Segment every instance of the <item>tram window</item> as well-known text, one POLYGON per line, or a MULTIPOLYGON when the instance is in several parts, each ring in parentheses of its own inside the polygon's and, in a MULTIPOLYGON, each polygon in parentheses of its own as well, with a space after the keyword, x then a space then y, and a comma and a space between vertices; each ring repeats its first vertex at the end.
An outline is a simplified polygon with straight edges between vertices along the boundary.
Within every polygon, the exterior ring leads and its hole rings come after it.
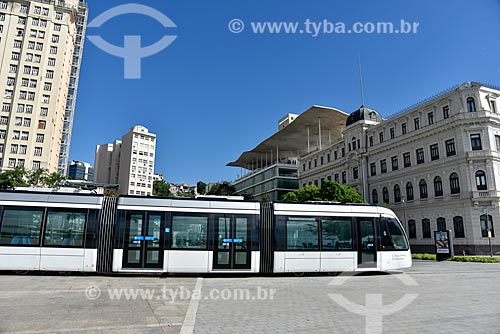
POLYGON ((315 218, 308 218, 288 217, 286 222, 287 238, 287 250, 319 250, 318 233, 318 223, 315 218))
POLYGON ((321 223, 322 225, 322 250, 353 250, 352 229, 352 222, 350 218, 343 218, 339 217, 339 218, 322 219, 321 223))
POLYGON ((208 217, 198 216, 182 216, 174 215, 172 219, 172 249, 207 249, 207 239, 208 221, 208 217))
POLYGON ((57 210, 49 209, 48 211, 43 244, 45 246, 68 247, 83 247, 84 236, 87 210, 71 210, 67 209, 63 210, 57 210))
POLYGON ((42 223, 43 209, 39 208, 5 208, 3 212, 0 228, 0 245, 15 245, 38 246, 40 239, 40 232, 42 223))
POLYGON ((380 229, 381 237, 380 248, 383 250, 408 250, 408 244, 403 231, 399 223, 395 219, 391 218, 380 218, 380 229))

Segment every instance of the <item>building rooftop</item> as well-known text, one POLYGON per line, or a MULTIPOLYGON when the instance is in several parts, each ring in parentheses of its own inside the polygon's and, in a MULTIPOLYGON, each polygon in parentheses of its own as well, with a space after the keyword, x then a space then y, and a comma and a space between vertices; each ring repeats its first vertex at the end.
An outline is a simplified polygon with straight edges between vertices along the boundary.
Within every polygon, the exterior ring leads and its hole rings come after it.
POLYGON ((236 161, 228 163, 227 166, 241 167, 246 169, 253 170, 257 169, 257 161, 276 161, 276 156, 278 152, 280 162, 292 156, 297 157, 317 149, 322 145, 326 145, 340 138, 345 127, 348 114, 336 108, 320 106, 315 105, 302 113, 292 122, 287 126, 273 135, 263 141, 253 149, 242 153, 236 161))

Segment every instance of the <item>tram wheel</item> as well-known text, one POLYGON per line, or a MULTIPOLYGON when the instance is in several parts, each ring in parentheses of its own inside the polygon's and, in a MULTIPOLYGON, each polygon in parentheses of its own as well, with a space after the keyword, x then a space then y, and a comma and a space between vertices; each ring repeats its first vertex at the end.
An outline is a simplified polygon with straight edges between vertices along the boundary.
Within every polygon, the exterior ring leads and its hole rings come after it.
POLYGON ((69 271, 58 271, 57 273, 61 276, 67 276, 71 274, 73 272, 69 271))
POLYGON ((20 275, 25 275, 29 273, 29 271, 27 270, 17 270, 19 271, 15 271, 14 270, 15 274, 20 275))

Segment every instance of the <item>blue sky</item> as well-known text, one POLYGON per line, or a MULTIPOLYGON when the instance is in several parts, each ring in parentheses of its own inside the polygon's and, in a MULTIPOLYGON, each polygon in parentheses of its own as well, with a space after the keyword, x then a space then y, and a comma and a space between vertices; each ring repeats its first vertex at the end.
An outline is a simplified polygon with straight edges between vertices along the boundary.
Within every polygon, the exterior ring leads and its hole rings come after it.
MULTIPOLYGON (((169 182, 193 184, 200 180, 207 182, 232 181, 240 172, 239 168, 225 166, 228 162, 236 160, 243 151, 251 149, 276 131, 278 120, 287 113, 300 113, 315 104, 335 107, 349 113, 361 106, 358 69, 358 51, 362 61, 366 105, 387 116, 455 84, 467 81, 478 81, 500 84, 500 0, 469 1, 465 0, 389 0, 371 1, 291 0, 285 1, 265 0, 243 1, 239 0, 195 1, 188 0, 162 1, 133 1, 155 8, 170 18, 178 28, 166 28, 150 17, 134 14, 123 15, 110 20, 99 28, 88 28, 87 35, 101 35, 109 43, 121 46, 125 35, 141 35, 143 45, 153 44, 166 35, 179 36, 169 47, 157 54, 142 60, 141 80, 124 80, 123 75, 123 60, 105 53, 87 40, 85 46, 71 149, 71 158, 93 163, 95 146, 118 139, 134 125, 142 124, 158 135, 156 171, 164 174, 169 182), (251 31, 251 22, 303 22, 308 19, 315 22, 345 22, 347 27, 356 22, 392 22, 397 26, 401 20, 419 23, 417 34, 321 34, 316 37, 306 34, 256 34, 251 31), (228 24, 233 19, 241 19, 245 24, 245 30, 237 35, 229 31, 228 24)), ((118 0, 108 1, 89 0, 89 21, 110 8, 131 2, 118 0)))

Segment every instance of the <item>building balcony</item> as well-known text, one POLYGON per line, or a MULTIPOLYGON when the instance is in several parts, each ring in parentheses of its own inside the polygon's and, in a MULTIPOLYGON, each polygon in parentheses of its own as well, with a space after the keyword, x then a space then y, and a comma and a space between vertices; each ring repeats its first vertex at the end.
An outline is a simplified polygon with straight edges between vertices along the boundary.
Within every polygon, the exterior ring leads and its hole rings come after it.
POLYGON ((500 200, 500 191, 494 190, 474 190, 470 193, 472 193, 472 200, 475 201, 483 201, 500 200))
POLYGON ((467 158, 468 160, 487 159, 487 158, 492 159, 500 159, 500 152, 496 151, 488 150, 480 150, 476 151, 471 151, 467 152, 467 158))

